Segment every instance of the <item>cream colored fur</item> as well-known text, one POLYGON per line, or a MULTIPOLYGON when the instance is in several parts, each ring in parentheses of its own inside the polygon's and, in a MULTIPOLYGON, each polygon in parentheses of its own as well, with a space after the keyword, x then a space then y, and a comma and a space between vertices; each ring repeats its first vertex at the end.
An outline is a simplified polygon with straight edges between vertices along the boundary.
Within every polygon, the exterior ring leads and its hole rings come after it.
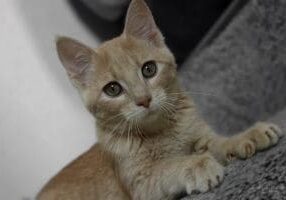
POLYGON ((122 35, 105 43, 98 48, 93 50, 77 41, 64 37, 58 39, 57 48, 60 58, 72 82, 78 89, 86 106, 95 117, 98 136, 98 143, 87 152, 65 168, 48 183, 38 195, 38 200, 122 200, 126 199, 145 200, 172 199, 177 194, 185 191, 189 194, 195 191, 205 192, 218 185, 223 179, 223 165, 236 158, 245 159, 251 157, 256 151, 265 149, 276 144, 282 133, 276 125, 265 123, 258 123, 244 132, 236 136, 228 138, 216 135, 198 114, 192 100, 181 90, 176 77, 176 64, 173 56, 164 43, 162 35, 158 29, 148 8, 143 0, 132 0, 128 12, 124 31, 122 35), (120 96, 112 98, 108 96, 103 92, 102 88, 111 81, 116 81, 121 84, 124 90, 120 96), (141 68, 144 63, 151 60, 155 61, 158 68, 157 74, 152 79, 145 79, 141 73, 141 68), (138 100, 147 96, 152 97, 149 108, 135 105, 138 100))

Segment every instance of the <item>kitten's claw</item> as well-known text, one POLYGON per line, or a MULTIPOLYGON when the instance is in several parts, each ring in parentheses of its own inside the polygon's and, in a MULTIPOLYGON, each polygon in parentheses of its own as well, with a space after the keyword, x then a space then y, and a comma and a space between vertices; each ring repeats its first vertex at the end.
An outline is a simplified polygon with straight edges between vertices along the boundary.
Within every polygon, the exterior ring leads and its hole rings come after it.
POLYGON ((250 157, 254 155, 256 151, 262 150, 270 147, 276 144, 283 135, 283 133, 277 125, 269 123, 259 122, 252 127, 250 129, 243 133, 238 137, 237 146, 235 149, 235 154, 238 158, 245 159, 250 157))
POLYGON ((268 123, 258 122, 260 123, 256 123, 252 129, 249 134, 250 139, 255 143, 257 150, 262 150, 274 145, 277 144, 278 140, 283 136, 283 132, 281 130, 278 126, 274 124, 268 123))
POLYGON ((236 160, 237 157, 231 152, 229 153, 227 153, 226 158, 227 162, 232 162, 230 161, 236 160))
POLYGON ((255 144, 250 140, 244 140, 237 146, 238 150, 237 148, 238 157, 244 159, 252 157, 255 153, 256 149, 255 144))
POLYGON ((195 164, 194 168, 193 168, 191 177, 188 181, 187 186, 186 184, 187 193, 190 194, 194 192, 194 191, 205 192, 219 185, 221 182, 223 178, 223 166, 218 163, 212 156, 207 153, 205 153, 199 157, 197 162, 195 164))

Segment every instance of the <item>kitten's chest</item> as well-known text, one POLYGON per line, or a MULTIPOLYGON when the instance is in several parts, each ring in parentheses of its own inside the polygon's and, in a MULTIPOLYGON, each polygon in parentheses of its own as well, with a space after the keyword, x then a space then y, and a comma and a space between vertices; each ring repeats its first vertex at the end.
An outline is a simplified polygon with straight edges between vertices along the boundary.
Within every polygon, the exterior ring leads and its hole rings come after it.
POLYGON ((178 156, 186 155, 191 153, 191 139, 190 135, 189 135, 184 132, 178 133, 179 132, 174 132, 171 134, 167 134, 146 142, 143 147, 139 154, 149 159, 154 160, 162 159, 171 157, 178 156))

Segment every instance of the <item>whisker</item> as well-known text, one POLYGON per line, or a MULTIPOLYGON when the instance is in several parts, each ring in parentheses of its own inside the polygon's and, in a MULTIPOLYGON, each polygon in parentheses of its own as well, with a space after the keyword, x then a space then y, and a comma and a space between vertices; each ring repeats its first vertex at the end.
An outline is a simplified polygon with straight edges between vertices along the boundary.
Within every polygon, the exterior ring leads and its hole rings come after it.
POLYGON ((122 119, 119 123, 118 122, 116 126, 114 126, 114 127, 109 134, 111 137, 109 138, 107 144, 105 145, 109 147, 107 148, 113 149, 115 144, 116 143, 112 142, 113 139, 117 137, 121 137, 117 135, 119 134, 114 134, 115 131, 118 130, 118 127, 121 126, 124 121, 122 119))
POLYGON ((200 95, 211 96, 215 97, 219 96, 213 93, 207 92, 193 91, 188 91, 190 92, 186 91, 183 91, 185 92, 181 92, 167 93, 170 94, 186 94, 190 95, 194 94, 196 95, 200 95))
POLYGON ((109 118, 105 121, 104 120, 104 125, 108 123, 112 120, 114 120, 124 115, 121 113, 117 114, 116 115, 109 118))

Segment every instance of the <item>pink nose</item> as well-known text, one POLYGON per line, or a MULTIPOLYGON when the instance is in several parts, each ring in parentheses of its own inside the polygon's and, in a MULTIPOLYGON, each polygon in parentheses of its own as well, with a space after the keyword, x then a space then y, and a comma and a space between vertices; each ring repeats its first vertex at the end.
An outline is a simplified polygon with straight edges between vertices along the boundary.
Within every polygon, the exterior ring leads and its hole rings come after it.
POLYGON ((144 96, 146 97, 141 97, 136 100, 136 105, 138 106, 142 106, 146 108, 149 108, 150 104, 150 103, 152 99, 150 96, 144 96))

